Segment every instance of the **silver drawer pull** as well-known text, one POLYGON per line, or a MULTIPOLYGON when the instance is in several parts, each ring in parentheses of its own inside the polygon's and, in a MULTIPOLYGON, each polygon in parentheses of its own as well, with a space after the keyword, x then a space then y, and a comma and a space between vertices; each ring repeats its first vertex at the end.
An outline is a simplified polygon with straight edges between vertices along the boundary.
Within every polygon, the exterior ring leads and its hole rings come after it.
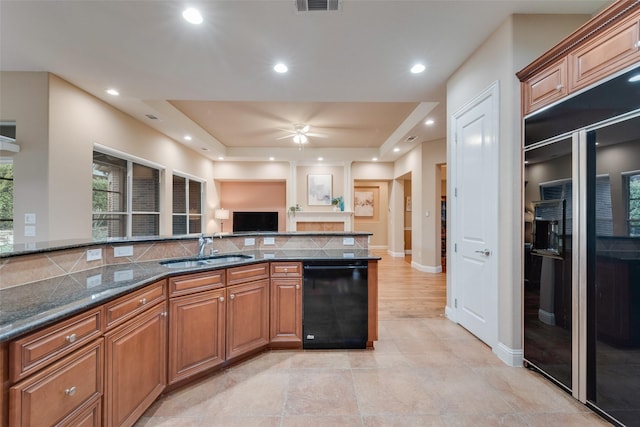
POLYGON ((75 334, 71 334, 65 337, 65 340, 70 343, 72 343, 76 341, 76 334, 74 333, 75 334))
POLYGON ((65 390, 65 394, 69 396, 73 396, 76 392, 77 390, 75 386, 73 386, 65 390))
POLYGON ((562 90, 564 86, 562 84, 558 84, 556 87, 557 92, 558 91, 561 91, 562 90))
POLYGON ((147 301, 146 302, 146 298, 143 298, 139 301, 140 305, 145 305, 147 301))

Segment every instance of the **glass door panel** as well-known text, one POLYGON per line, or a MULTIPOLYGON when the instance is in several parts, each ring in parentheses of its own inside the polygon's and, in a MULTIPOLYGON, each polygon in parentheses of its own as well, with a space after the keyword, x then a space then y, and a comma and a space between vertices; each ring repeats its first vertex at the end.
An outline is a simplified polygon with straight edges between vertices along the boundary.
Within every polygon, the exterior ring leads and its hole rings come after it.
POLYGON ((570 391, 572 385, 572 285, 571 238, 573 227, 573 215, 572 140, 568 138, 525 151, 525 268, 524 291, 524 359, 570 391))
POLYGON ((587 400, 623 424, 629 426, 640 426, 640 231, 638 225, 640 221, 640 117, 636 117, 592 131, 587 133, 587 307, 588 338, 587 343, 587 400))

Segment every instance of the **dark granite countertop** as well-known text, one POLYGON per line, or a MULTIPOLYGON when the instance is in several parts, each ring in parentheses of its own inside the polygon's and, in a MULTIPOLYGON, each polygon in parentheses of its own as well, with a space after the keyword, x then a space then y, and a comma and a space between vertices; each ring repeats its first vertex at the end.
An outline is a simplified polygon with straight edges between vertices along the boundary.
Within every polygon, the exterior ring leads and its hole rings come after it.
POLYGON ((140 288, 155 281, 172 276, 267 261, 290 260, 294 261, 317 260, 380 260, 365 249, 346 250, 336 249, 334 250, 280 250, 244 251, 235 253, 252 256, 248 259, 209 266, 180 269, 165 267, 157 261, 138 262, 109 265, 10 288, 0 290, 0 343, 74 315, 140 288))

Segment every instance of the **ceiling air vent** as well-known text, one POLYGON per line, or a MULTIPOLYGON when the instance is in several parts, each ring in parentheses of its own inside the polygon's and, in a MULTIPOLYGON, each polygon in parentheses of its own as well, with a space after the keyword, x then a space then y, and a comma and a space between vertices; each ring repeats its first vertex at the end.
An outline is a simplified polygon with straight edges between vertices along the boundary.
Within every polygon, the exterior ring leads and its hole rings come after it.
POLYGON ((410 136, 406 138, 407 143, 408 142, 412 142, 416 140, 417 136, 410 136))
POLYGON ((317 11, 337 11, 339 8, 339 0, 296 0, 296 7, 298 12, 317 11))
POLYGON ((158 117, 152 114, 145 114, 145 118, 146 117, 151 120, 158 120, 158 117))

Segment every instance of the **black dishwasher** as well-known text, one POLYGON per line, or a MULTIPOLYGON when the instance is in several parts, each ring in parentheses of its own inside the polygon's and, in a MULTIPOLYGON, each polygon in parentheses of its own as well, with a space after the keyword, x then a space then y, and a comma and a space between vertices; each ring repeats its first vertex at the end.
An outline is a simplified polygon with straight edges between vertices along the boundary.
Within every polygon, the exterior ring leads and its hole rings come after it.
POLYGON ((303 313, 303 349, 361 349, 366 348, 368 329, 368 262, 364 260, 334 261, 310 261, 304 262, 303 313))

